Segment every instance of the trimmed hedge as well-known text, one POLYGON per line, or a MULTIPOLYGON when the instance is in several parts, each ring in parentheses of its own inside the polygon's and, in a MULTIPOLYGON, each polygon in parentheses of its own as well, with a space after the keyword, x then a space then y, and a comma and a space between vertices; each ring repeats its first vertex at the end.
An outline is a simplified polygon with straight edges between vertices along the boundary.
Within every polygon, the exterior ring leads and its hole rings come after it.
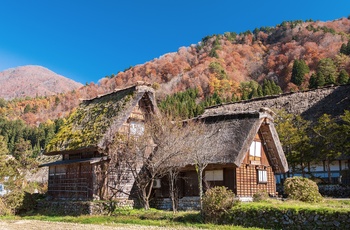
POLYGON ((241 205, 230 210, 227 214, 223 215, 219 223, 224 224, 240 225, 246 227, 255 227, 277 229, 347 229, 350 225, 350 211, 346 209, 342 210, 335 210, 324 208, 314 208, 296 207, 294 208, 266 206, 266 204, 256 205, 241 205))

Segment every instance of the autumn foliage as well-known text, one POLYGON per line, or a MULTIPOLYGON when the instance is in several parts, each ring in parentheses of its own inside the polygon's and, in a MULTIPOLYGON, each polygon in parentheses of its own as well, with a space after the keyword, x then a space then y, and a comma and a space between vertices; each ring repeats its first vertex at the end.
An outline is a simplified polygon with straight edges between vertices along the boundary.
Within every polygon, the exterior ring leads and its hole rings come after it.
POLYGON ((346 84, 348 80, 350 71, 350 58, 348 54, 350 23, 350 19, 342 18, 337 20, 325 22, 308 20, 302 21, 283 22, 275 27, 264 27, 238 34, 232 32, 228 32, 221 35, 212 35, 204 37, 198 44, 179 48, 177 52, 169 53, 143 64, 128 68, 121 72, 102 78, 98 84, 91 83, 72 92, 52 96, 32 98, 9 101, 6 106, 0 107, 0 114, 5 114, 12 119, 20 118, 31 124, 36 125, 49 119, 64 117, 80 103, 80 99, 88 99, 98 95, 108 93, 140 81, 145 81, 160 86, 156 93, 161 101, 170 94, 189 89, 198 89, 201 101, 215 94, 222 98, 246 98, 245 91, 242 91, 241 83, 254 81, 263 86, 265 79, 280 87, 285 92, 318 87, 328 84, 346 84), (304 65, 310 71, 302 71, 298 78, 292 81, 293 67, 296 60, 304 65), (326 75, 321 71, 326 70, 326 75))

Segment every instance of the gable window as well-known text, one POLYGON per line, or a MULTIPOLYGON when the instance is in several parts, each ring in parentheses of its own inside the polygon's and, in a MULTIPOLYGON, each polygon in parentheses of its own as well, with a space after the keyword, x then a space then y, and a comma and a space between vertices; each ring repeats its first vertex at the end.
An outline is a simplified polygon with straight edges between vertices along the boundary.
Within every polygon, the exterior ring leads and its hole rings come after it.
POLYGON ((143 134, 144 132, 144 124, 141 122, 131 121, 130 124, 130 134, 132 135, 139 136, 143 134))
POLYGON ((253 141, 250 147, 250 148, 249 152, 250 156, 259 157, 261 157, 261 142, 259 141, 253 141))
POLYGON ((259 183, 267 183, 267 171, 265 170, 257 170, 258 182, 259 183))
POLYGON ((208 170, 210 171, 205 171, 205 180, 208 181, 223 181, 223 170, 208 170))

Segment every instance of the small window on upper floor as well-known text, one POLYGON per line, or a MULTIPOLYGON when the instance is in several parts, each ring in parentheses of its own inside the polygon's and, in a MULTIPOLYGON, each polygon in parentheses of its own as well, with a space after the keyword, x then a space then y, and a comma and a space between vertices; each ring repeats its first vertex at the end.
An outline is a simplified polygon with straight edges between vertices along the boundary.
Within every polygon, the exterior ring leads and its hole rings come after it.
POLYGON ((144 123, 140 122, 132 121, 130 123, 130 133, 131 135, 140 136, 144 133, 144 123))
POLYGON ((249 153, 251 157, 252 156, 257 157, 261 157, 261 142, 259 141, 253 141, 250 147, 249 153))

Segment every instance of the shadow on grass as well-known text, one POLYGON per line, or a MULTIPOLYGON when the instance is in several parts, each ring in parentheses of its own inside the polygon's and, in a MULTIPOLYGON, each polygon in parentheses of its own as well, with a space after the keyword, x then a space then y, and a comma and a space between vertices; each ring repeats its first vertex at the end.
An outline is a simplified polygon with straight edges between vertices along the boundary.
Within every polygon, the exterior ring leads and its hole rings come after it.
POLYGON ((197 213, 190 213, 180 216, 174 217, 173 221, 176 222, 187 224, 193 224, 204 223, 204 220, 201 214, 199 212, 197 213))

